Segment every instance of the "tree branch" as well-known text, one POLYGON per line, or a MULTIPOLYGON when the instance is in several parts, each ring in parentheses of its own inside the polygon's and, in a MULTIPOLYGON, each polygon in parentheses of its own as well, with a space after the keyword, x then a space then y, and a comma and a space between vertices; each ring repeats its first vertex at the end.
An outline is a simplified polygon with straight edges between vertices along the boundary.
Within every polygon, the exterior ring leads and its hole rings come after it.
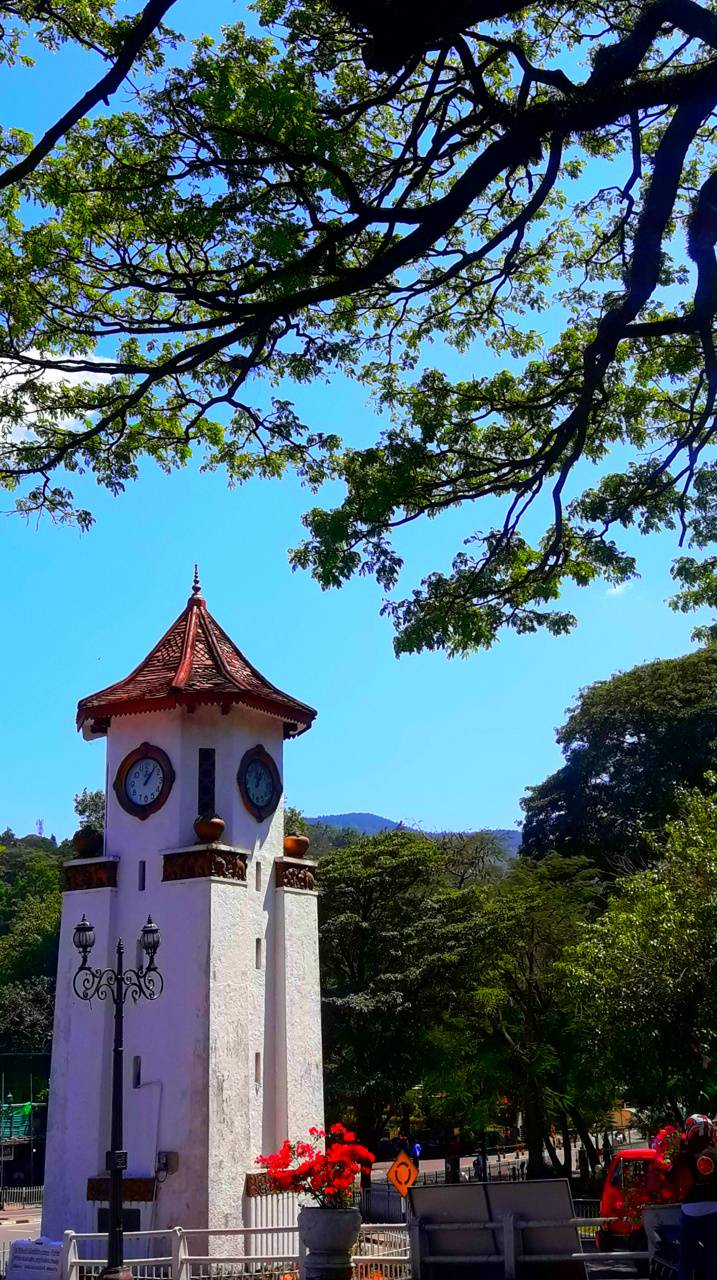
POLYGON ((91 110, 102 101, 108 103, 109 97, 117 91, 153 33, 176 0, 149 0, 143 11, 132 27, 109 71, 48 129, 38 142, 24 158, 0 173, 0 191, 28 176, 52 150, 60 139, 91 110))

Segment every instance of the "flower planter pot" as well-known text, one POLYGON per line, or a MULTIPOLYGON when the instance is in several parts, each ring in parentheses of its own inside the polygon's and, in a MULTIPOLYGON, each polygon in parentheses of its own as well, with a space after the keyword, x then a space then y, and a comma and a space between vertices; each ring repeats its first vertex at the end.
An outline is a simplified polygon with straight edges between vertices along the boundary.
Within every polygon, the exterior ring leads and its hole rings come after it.
POLYGON ((304 856, 308 850, 310 843, 309 837, 303 835, 289 834, 284 837, 283 846, 284 855, 288 857, 300 858, 304 856))
POLYGON ((76 857, 88 858, 102 855, 104 841, 102 833, 91 827, 80 827, 71 838, 76 857))
POLYGON ((306 1280, 351 1280, 351 1250, 358 1239, 361 1222, 361 1214, 357 1208, 339 1209, 314 1206, 304 1206, 299 1210, 298 1221, 299 1238, 307 1251, 305 1270, 306 1280))

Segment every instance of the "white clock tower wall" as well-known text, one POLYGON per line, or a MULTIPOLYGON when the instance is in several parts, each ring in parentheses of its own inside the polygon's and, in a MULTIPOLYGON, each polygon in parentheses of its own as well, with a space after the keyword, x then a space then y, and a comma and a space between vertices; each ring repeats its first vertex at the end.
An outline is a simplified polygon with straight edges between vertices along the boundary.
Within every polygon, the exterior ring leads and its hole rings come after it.
MULTIPOLYGON (((104 1177, 104 1153, 109 1144, 111 1002, 83 1004, 71 990, 78 959, 71 933, 84 911, 97 930, 92 966, 113 965, 116 937, 124 938, 126 968, 143 964, 135 943, 148 914, 160 925, 162 942, 156 959, 166 984, 159 1000, 125 1004, 124 1105, 128 1176, 152 1185, 159 1152, 177 1153, 170 1172, 157 1181, 154 1197, 141 1207, 141 1229, 177 1226, 241 1226, 245 1174, 254 1168, 256 1156, 312 1125, 323 1123, 316 902, 310 868, 302 869, 304 888, 287 887, 283 849, 283 796, 261 822, 245 806, 236 777, 242 756, 261 745, 282 779, 284 733, 287 714, 308 729, 315 713, 265 682, 265 702, 277 702, 277 712, 269 715, 235 699, 246 661, 209 615, 196 585, 186 611, 132 676, 80 703, 86 730, 106 732, 107 796, 104 857, 67 866, 68 885, 82 888, 65 893, 56 1003, 43 1232, 57 1239, 65 1229, 96 1230, 98 1203, 87 1202, 87 1179, 104 1177), (163 804, 142 820, 125 809, 112 787, 122 763, 144 743, 167 754, 176 778, 163 804), (197 835, 199 751, 213 753, 215 811, 226 825, 218 843, 203 844, 197 835), (145 711, 132 685, 139 672, 147 688, 146 671, 159 672, 165 684, 150 692, 166 709, 145 711), (215 665, 205 701, 194 694, 211 658, 215 665), (171 650, 172 666, 162 669, 163 645, 171 650), (226 700, 216 699, 216 684, 226 680, 226 700), (187 704, 168 705, 186 687, 187 704), (109 709, 106 725, 93 708, 109 709)), ((247 667, 252 694, 264 677, 247 667)))
POLYGON ((87 1007, 72 993, 72 980, 78 961, 71 935, 83 912, 88 910, 86 897, 93 896, 92 919, 96 932, 95 965, 106 966, 114 962, 110 953, 112 890, 96 890, 92 896, 79 891, 64 894, 57 976, 57 993, 53 1027, 52 1083, 49 1100, 46 1169, 43 1209, 43 1231, 53 1239, 61 1239, 65 1227, 72 1225, 79 1231, 92 1231, 96 1224, 91 1205, 87 1201, 87 1178, 103 1168, 108 1135, 111 1028, 109 1019, 91 1017, 87 1007))
POLYGON ((112 788, 108 794, 106 852, 120 857, 115 929, 124 937, 134 940, 149 910, 163 932, 159 960, 165 979, 164 994, 156 1004, 130 1009, 126 1024, 125 1055, 128 1071, 139 1054, 143 1084, 127 1098, 126 1145, 139 1175, 152 1173, 157 1150, 178 1150, 180 1168, 163 1184, 157 1209, 161 1226, 196 1220, 211 1226, 236 1225, 242 1207, 238 1171, 247 1172, 265 1145, 274 1141, 274 1089, 264 1087, 265 1076, 274 1077, 276 957, 273 942, 273 861, 283 848, 283 804, 261 824, 244 808, 237 783, 237 769, 244 753, 261 742, 282 772, 283 725, 263 715, 235 707, 225 716, 215 707, 199 707, 191 716, 182 711, 117 719, 108 732, 109 775, 112 782, 125 755, 145 741, 165 750, 174 766, 177 780, 163 809, 143 822, 123 811, 112 788), (227 822, 221 842, 247 851, 247 883, 209 880, 162 882, 163 852, 196 845, 198 749, 214 749, 216 811, 227 822), (199 1189, 212 1186, 206 1208, 198 1206, 199 1189), (144 862, 144 891, 140 891, 140 862, 144 862), (259 892, 256 888, 256 862, 261 864, 259 892))
POLYGON ((144 855, 139 849, 176 849, 197 843, 193 825, 197 815, 197 779, 199 747, 215 749, 215 786, 216 812, 227 823, 221 841, 253 853, 259 847, 265 855, 281 855, 283 834, 283 798, 272 817, 260 823, 244 808, 237 783, 237 769, 244 753, 261 742, 274 758, 281 775, 283 750, 282 724, 247 708, 232 707, 225 716, 215 707, 200 707, 191 715, 179 709, 168 712, 121 717, 113 721, 107 735, 108 779, 105 854, 135 849, 138 862, 144 855), (144 741, 167 752, 176 772, 176 780, 165 806, 142 822, 122 808, 112 786, 123 759, 144 741))

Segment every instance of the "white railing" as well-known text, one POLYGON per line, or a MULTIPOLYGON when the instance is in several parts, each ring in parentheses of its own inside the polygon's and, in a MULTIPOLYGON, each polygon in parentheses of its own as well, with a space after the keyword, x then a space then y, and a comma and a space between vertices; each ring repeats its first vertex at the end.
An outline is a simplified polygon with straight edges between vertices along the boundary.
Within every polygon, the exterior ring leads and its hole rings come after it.
POLYGON ((289 1191, 264 1195, 245 1197, 245 1224, 254 1234, 248 1234, 245 1238, 245 1252, 255 1255, 277 1255, 294 1256, 297 1252, 298 1195, 289 1191))
POLYGON ((390 1223, 383 1224, 362 1224, 360 1235, 352 1258, 353 1280, 410 1280, 411 1274, 410 1251, 408 1230, 405 1225, 390 1223))
POLYGON ((43 1201, 43 1186, 7 1186, 0 1189, 0 1208, 7 1208, 37 1206, 41 1206, 43 1201))
MULTIPOLYGON (((136 1280, 234 1280, 298 1278, 300 1257, 298 1228, 280 1225, 273 1228, 263 1225, 259 1227, 227 1229, 175 1229, 163 1231, 125 1232, 126 1265, 136 1280)), ((362 1225, 352 1262, 355 1280, 393 1280, 410 1280, 408 1230, 394 1224, 362 1225)), ((66 1232, 63 1245, 62 1280, 95 1280, 106 1263, 104 1255, 106 1235, 66 1232)))

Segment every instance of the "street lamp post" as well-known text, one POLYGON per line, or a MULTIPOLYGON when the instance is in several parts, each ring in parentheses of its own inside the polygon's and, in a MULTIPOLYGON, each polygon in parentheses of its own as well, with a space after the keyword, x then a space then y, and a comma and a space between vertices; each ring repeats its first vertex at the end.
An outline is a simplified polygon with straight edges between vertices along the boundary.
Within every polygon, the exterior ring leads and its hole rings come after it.
POLYGON ((73 933, 73 942, 81 956, 81 962, 73 978, 73 989, 80 999, 90 1001, 95 995, 100 1000, 111 998, 114 1004, 114 1032, 112 1070, 112 1097, 110 1149, 107 1154, 106 1166, 110 1176, 108 1255, 107 1265, 102 1274, 108 1280, 131 1280, 131 1274, 124 1266, 123 1225, 123 1172, 127 1166, 127 1152, 123 1148, 123 1038, 124 1002, 128 995, 136 1005, 142 997, 152 1001, 162 995, 163 978, 154 961, 160 942, 160 931, 149 916, 140 934, 140 942, 147 959, 147 965, 134 970, 124 968, 124 947, 120 937, 116 947, 116 968, 92 968, 88 963, 88 957, 95 942, 95 930, 84 915, 73 933))

